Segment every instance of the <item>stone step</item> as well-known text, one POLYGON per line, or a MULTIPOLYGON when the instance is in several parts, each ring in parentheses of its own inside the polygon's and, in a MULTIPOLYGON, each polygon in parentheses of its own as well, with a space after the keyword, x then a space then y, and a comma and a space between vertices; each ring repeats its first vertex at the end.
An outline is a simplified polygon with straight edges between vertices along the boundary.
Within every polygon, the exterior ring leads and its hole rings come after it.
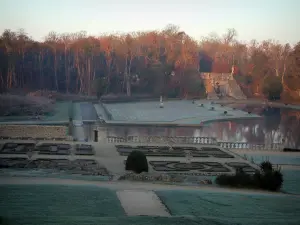
POLYGON ((76 126, 82 126, 83 124, 83 122, 78 120, 73 120, 73 125, 76 126))

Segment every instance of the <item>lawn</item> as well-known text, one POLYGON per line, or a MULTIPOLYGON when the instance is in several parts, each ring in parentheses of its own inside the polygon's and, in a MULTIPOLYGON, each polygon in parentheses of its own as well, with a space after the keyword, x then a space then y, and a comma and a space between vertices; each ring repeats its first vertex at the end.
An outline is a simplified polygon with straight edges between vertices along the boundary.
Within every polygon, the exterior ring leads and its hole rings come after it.
POLYGON ((53 170, 46 170, 38 169, 40 170, 32 169, 25 169, 27 170, 19 169, 13 169, 3 168, 5 169, 0 169, 0 178, 1 180, 1 176, 7 176, 28 177, 40 177, 51 178, 70 179, 75 180, 96 181, 109 181, 109 176, 99 176, 87 175, 71 174, 61 171, 54 172, 53 170))
POLYGON ((231 223, 248 224, 295 224, 299 223, 300 217, 299 213, 300 207, 300 197, 288 196, 277 196, 258 194, 245 194, 218 192, 220 193, 204 191, 158 191, 157 194, 169 209, 173 215, 179 216, 190 215, 203 218, 217 219, 222 219, 231 223))
MULTIPOLYGON (((66 121, 66 123, 69 119, 69 116, 72 102, 68 102, 65 101, 61 102, 57 102, 54 104, 54 108, 53 111, 41 116, 41 119, 44 121, 66 121)), ((30 121, 32 121, 33 124, 38 123, 39 123, 39 120, 36 121, 33 117, 34 116, 2 116, 0 119, 1 122, 22 121, 29 121, 29 123, 31 123, 30 121)))
MULTIPOLYGON (((45 217, 39 220, 39 225, 201 225, 236 225, 231 223, 225 222, 223 220, 205 219, 201 218, 179 217, 170 217, 172 218, 164 217, 150 217, 146 216, 124 217, 73 217, 64 216, 66 217, 45 217)), ((5 225, 37 225, 36 221, 31 221, 27 219, 25 220, 12 220, 8 221, 5 225)))
POLYGON ((249 160, 253 159, 254 162, 258 164, 266 160, 268 160, 272 163, 274 164, 293 165, 300 165, 300 157, 299 155, 295 155, 295 157, 292 152, 290 156, 285 155, 281 155, 263 154, 245 153, 247 154, 239 154, 241 157, 246 156, 248 160, 249 160))
POLYGON ((289 193, 298 194, 300 195, 300 170, 282 170, 282 172, 284 180, 282 190, 289 193))
POLYGON ((47 115, 43 118, 47 121, 68 121, 69 119, 70 107, 72 103, 73 102, 56 102, 54 107, 54 111, 48 115, 47 115))
POLYGON ((94 186, 84 186, 76 185, 72 186, 54 185, 0 185, 0 216, 8 220, 13 224, 46 224, 52 221, 60 221, 61 224, 70 224, 66 221, 86 221, 97 219, 99 217, 114 217, 125 216, 124 211, 114 191, 94 186))
POLYGON ((173 217, 169 218, 141 216, 137 217, 127 217, 116 195, 115 191, 94 186, 80 185, 47 185, 0 185, 0 216, 5 223, 0 224, 15 225, 19 224, 25 225, 34 224, 47 225, 62 224, 75 225, 79 224, 84 225, 142 225, 180 225, 185 224, 194 225, 199 224, 206 225, 263 224, 285 224, 294 225, 299 224, 300 197, 292 196, 291 197, 281 196, 240 194, 230 193, 219 193, 204 191, 156 191, 159 196, 171 212, 173 217))

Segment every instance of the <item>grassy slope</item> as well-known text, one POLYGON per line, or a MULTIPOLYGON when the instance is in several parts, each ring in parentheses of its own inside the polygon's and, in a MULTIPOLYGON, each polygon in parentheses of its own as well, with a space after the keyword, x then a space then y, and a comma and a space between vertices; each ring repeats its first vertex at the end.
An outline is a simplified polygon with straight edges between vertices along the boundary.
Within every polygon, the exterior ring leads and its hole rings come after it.
POLYGON ((2 224, 20 224, 25 225, 34 224, 47 225, 54 224, 83 225, 87 224, 126 225, 167 225, 186 224, 193 225, 197 224, 210 225, 217 224, 221 225, 230 224, 273 224, 284 224, 295 225, 299 223, 300 198, 296 197, 258 195, 227 193, 215 193, 204 191, 158 191, 157 193, 161 198, 175 217, 171 218, 149 217, 144 216, 138 217, 126 217, 126 216, 114 191, 93 186, 85 186, 77 185, 73 186, 47 185, 0 185, 0 215, 6 223, 2 224))
POLYGON ((281 196, 263 195, 228 193, 214 193, 202 191, 159 191, 157 193, 169 209, 173 215, 192 215, 198 217, 210 218, 217 219, 221 218, 232 223, 251 224, 293 224, 300 221, 300 217, 299 213, 300 207, 300 198, 291 196, 281 196))
POLYGON ((26 224, 27 223, 43 224, 45 222, 55 220, 67 221, 71 218, 76 219, 77 221, 100 217, 125 216, 124 211, 114 191, 102 188, 91 186, 71 186, 49 185, 4 185, 0 187, 0 210, 1 216, 15 222, 22 221, 26 224))

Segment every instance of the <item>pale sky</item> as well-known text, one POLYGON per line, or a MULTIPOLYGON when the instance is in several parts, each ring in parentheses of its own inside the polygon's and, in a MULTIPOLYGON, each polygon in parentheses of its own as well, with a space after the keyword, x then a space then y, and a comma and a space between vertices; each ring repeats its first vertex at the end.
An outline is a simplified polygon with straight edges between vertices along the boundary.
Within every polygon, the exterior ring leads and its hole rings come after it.
POLYGON ((0 0, 0 30, 1 34, 5 29, 17 30, 23 27, 26 32, 36 40, 42 40, 50 31, 63 32, 74 32, 84 30, 89 34, 94 35, 98 35, 101 33, 120 31, 118 32, 127 32, 141 30, 162 29, 168 24, 174 24, 179 26, 181 30, 197 39, 212 32, 222 34, 229 28, 234 28, 238 31, 238 40, 248 41, 252 39, 262 40, 265 39, 273 39, 278 40, 282 43, 290 42, 294 44, 300 40, 300 0, 181 0, 150 0, 148 1, 138 0, 32 0, 0 0))

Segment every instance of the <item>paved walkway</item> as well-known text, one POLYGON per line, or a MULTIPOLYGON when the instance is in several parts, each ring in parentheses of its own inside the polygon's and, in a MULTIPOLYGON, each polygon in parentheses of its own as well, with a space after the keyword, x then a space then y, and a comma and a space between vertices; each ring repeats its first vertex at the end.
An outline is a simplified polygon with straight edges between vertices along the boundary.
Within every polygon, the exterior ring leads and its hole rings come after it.
POLYGON ((153 191, 137 190, 120 190, 122 191, 117 191, 117 195, 121 203, 121 204, 125 211, 128 216, 146 216, 144 215, 151 216, 170 216, 170 214, 162 203, 159 198, 153 191))

